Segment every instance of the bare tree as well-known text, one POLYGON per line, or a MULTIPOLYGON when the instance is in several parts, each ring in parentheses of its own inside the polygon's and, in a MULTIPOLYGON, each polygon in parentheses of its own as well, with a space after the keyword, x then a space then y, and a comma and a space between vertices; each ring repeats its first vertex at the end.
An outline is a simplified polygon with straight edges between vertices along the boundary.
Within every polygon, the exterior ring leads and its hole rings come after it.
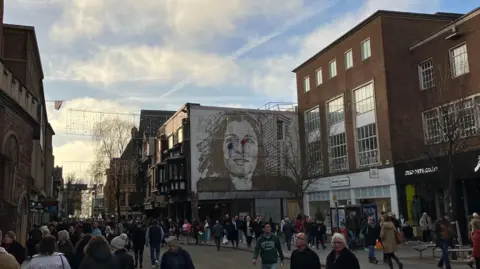
POLYGON ((110 175, 116 202, 117 219, 120 219, 120 205, 122 172, 124 174, 126 168, 124 162, 119 161, 123 153, 131 138, 131 130, 132 126, 131 122, 120 118, 110 118, 97 123, 94 127, 92 134, 95 145, 95 159, 91 167, 91 171, 94 181, 100 182, 104 182, 107 175, 107 168, 108 170, 108 177, 110 175))
MULTIPOLYGON (((422 147, 412 146, 417 150, 421 151, 431 164, 436 169, 441 186, 444 191, 443 196, 444 210, 452 219, 456 219, 455 211, 456 205, 455 180, 455 176, 462 153, 467 151, 472 148, 478 146, 478 142, 468 138, 476 134, 475 113, 475 100, 472 99, 465 84, 465 76, 453 76, 453 71, 444 66, 439 66, 435 68, 436 74, 429 84, 425 85, 425 81, 421 81, 422 88, 426 88, 428 96, 424 101, 434 105, 435 107, 422 113, 424 130, 424 142, 422 147)), ((407 125, 410 119, 405 119, 407 125)))
POLYGON ((292 139, 290 138, 286 144, 287 154, 285 154, 285 164, 287 176, 291 177, 293 181, 291 192, 299 207, 302 214, 304 213, 304 197, 311 185, 318 180, 318 175, 322 172, 323 166, 320 150, 321 149, 320 134, 318 130, 318 134, 316 133, 307 138, 305 143, 306 147, 306 156, 302 156, 302 151, 300 149, 300 141, 299 137, 292 139))

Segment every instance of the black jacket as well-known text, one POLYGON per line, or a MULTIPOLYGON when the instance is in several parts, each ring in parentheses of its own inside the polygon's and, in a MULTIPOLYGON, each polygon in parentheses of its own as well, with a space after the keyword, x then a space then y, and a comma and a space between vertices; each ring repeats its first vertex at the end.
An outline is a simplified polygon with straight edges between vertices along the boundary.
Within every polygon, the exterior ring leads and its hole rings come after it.
POLYGON ((285 237, 290 238, 292 237, 295 231, 293 224, 289 222, 288 222, 284 224, 282 230, 283 228, 282 232, 283 232, 285 237))
POLYGON ((134 228, 133 227, 131 236, 132 244, 135 246, 140 247, 145 245, 146 237, 146 231, 143 227, 139 226, 138 226, 134 228))
POLYGON ((163 254, 162 257, 160 264, 160 268, 163 269, 195 269, 195 266, 194 266, 191 258, 188 252, 181 248, 179 248, 174 252, 168 251, 163 254))
POLYGON ((297 249, 292 252, 290 264, 290 269, 321 269, 321 265, 320 260, 318 256, 314 251, 307 247, 304 251, 300 251, 297 249))
POLYGON ((3 246, 7 252, 14 256, 17 261, 20 265, 25 261, 26 257, 26 250, 19 242, 14 240, 12 243, 13 244, 8 245, 2 244, 2 248, 3 246))
POLYGON ((368 246, 375 246, 376 244, 376 240, 380 238, 380 232, 381 228, 380 227, 376 222, 373 228, 368 222, 363 229, 362 232, 364 234, 365 238, 365 244, 368 246))
POLYGON ((91 246, 87 246, 86 255, 80 264, 79 269, 115 269, 119 268, 117 260, 114 256, 110 251, 110 248, 108 244, 101 244, 103 245, 91 246))
POLYGON ((69 241, 62 242, 58 242, 57 247, 59 252, 63 253, 65 257, 69 263, 70 264, 72 263, 74 254, 74 248, 72 242, 68 240, 69 241))
POLYGON ((119 266, 118 269, 133 269, 135 268, 133 256, 129 255, 126 249, 122 249, 114 252, 114 255, 116 259, 119 266))
POLYGON ((359 261, 358 260, 354 253, 352 253, 349 249, 345 248, 344 248, 337 259, 335 259, 336 253, 335 255, 335 250, 332 250, 328 255, 326 259, 326 269, 360 269, 359 261))

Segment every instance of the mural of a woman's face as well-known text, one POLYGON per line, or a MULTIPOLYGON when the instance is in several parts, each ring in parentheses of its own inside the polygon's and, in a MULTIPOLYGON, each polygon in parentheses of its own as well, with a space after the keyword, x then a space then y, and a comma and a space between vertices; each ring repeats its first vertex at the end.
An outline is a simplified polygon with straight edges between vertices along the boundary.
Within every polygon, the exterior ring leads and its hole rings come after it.
POLYGON ((247 120, 241 121, 233 121, 228 124, 224 135, 223 152, 225 165, 231 174, 238 177, 244 177, 251 174, 255 169, 257 164, 258 150, 258 138, 251 124, 247 120), (244 144, 242 146, 242 140, 244 140, 244 144))

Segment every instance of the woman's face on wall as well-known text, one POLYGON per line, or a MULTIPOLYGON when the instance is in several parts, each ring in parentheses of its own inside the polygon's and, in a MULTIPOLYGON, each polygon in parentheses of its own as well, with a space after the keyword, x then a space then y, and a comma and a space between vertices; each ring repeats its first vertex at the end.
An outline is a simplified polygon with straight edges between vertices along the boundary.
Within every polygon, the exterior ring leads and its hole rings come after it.
POLYGON ((241 177, 252 173, 256 167, 258 154, 258 138, 253 128, 249 122, 244 120, 245 121, 233 121, 228 124, 224 136, 224 142, 223 146, 224 160, 225 165, 230 172, 236 176, 241 177), (242 139, 245 143, 242 146, 242 139), (229 144, 231 144, 231 149, 229 149, 229 144))

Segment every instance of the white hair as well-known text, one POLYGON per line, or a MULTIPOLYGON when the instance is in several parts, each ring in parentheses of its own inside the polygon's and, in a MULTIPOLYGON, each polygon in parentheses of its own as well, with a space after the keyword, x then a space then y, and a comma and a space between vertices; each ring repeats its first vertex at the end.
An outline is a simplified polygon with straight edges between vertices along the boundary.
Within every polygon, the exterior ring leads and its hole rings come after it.
POLYGON ((339 233, 334 233, 331 240, 332 245, 335 240, 340 241, 343 243, 346 248, 348 248, 348 244, 347 246, 346 240, 343 234, 339 233))

